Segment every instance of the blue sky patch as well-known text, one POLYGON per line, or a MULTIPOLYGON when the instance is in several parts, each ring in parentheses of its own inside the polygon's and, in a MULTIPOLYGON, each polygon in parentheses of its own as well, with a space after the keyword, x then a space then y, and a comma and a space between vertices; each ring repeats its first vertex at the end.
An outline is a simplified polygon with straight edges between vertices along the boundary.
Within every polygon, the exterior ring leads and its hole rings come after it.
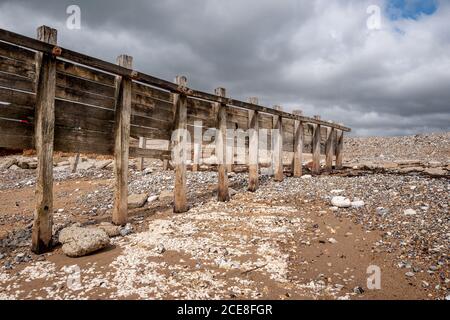
POLYGON ((438 0, 386 0, 386 8, 387 16, 392 20, 408 19, 412 19, 417 20, 423 15, 431 15, 437 10, 438 6, 438 0))

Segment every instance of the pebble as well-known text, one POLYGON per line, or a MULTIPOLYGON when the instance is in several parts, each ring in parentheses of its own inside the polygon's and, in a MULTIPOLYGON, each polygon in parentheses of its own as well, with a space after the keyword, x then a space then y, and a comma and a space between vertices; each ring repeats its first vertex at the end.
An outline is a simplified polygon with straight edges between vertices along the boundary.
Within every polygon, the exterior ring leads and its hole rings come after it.
POLYGON ((360 286, 358 286, 354 288, 353 291, 355 294, 363 294, 365 292, 363 288, 360 286))
POLYGON ((412 216, 416 215, 416 211, 412 209, 406 209, 408 210, 404 210, 404 215, 407 216, 412 216))
POLYGON ((351 207, 351 202, 348 198, 340 196, 337 196, 332 198, 331 203, 334 206, 340 208, 347 208, 351 207))
POLYGON ((414 272, 408 272, 404 274, 408 277, 414 277, 415 276, 414 272))

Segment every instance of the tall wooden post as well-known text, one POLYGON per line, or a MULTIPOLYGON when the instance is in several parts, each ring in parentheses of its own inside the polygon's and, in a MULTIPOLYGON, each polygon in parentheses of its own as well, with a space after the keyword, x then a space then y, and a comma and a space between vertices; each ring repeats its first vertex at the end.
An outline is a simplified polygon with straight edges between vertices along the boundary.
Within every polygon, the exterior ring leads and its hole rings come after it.
POLYGON ((342 131, 338 131, 337 137, 336 150, 336 168, 337 170, 341 170, 343 167, 343 158, 344 138, 344 132, 342 131))
MULTIPOLYGON (((282 182, 284 178, 283 167, 283 122, 281 116, 275 116, 273 135, 273 154, 274 176, 274 180, 278 182, 282 182)), ((282 110, 282 106, 275 106, 275 110, 282 110)))
MULTIPOLYGON (((141 157, 139 159, 138 157, 137 168, 139 171, 143 171, 144 170, 145 158, 141 157)), ((146 142, 147 142, 145 137, 140 137, 139 140, 139 148, 142 149, 146 149, 146 142)))
MULTIPOLYGON (((314 124, 313 143, 313 157, 312 172, 315 174, 320 174, 320 164, 321 144, 321 126, 317 124, 315 126, 314 124)), ((318 120, 320 120, 320 116, 315 116, 314 118, 318 120)))
MULTIPOLYGON (((38 254, 44 253, 50 249, 52 240, 53 208, 53 160, 54 138, 55 114, 56 63, 57 58, 37 52, 36 56, 37 74, 39 75, 36 82, 37 95, 36 99, 35 120, 35 146, 37 153, 38 162, 36 187, 35 192, 35 208, 32 232, 32 251, 38 254)), ((38 40, 49 43, 56 46, 57 40, 57 30, 43 26, 38 28, 37 33, 38 40)))
MULTIPOLYGON (((114 224, 119 225, 124 225, 127 223, 128 189, 128 172, 129 150, 130 127, 131 115, 132 83, 131 79, 121 77, 117 77, 116 82, 116 92, 115 127, 115 137, 114 155, 115 191, 113 213, 112 219, 114 224)), ((122 55, 117 58, 117 64, 128 69, 132 69, 133 61, 132 56, 122 55)))
MULTIPOLYGON (((173 153, 175 158, 173 159, 175 168, 175 178, 174 201, 174 213, 183 213, 188 211, 186 191, 186 186, 187 182, 186 175, 187 145, 187 96, 181 93, 179 94, 174 94, 174 120, 176 133, 175 140, 176 147, 173 153)), ((187 78, 183 76, 177 76, 175 80, 176 84, 181 88, 187 87, 187 78)))
POLYGON ((227 138, 226 157, 226 161, 227 171, 232 173, 234 164, 235 158, 235 149, 236 137, 235 132, 236 134, 235 128, 228 128, 227 131, 227 138))
MULTIPOLYGON (((303 157, 303 150, 304 132, 303 123, 298 120, 294 120, 294 154, 292 168, 293 166, 293 177, 301 177, 303 173, 302 167, 303 157)), ((297 110, 292 113, 301 116, 303 111, 297 110)))
POLYGON ((196 173, 199 169, 199 165, 201 164, 202 148, 202 138, 203 122, 201 121, 194 121, 194 134, 193 153, 192 171, 196 173))
MULTIPOLYGON (((216 139, 216 155, 218 166, 218 200, 222 202, 229 201, 230 199, 228 184, 227 163, 227 156, 226 158, 227 148, 226 142, 227 140, 227 111, 226 104, 222 103, 216 103, 216 109, 218 112, 216 139)), ((215 94, 221 97, 226 97, 226 90, 223 88, 218 88, 215 90, 215 94)))
MULTIPOLYGON (((249 116, 249 184, 248 191, 254 192, 258 189, 259 183, 259 113, 256 111, 248 110, 249 116)), ((257 105, 259 104, 258 98, 254 97, 249 99, 249 103, 257 105)))
POLYGON ((334 137, 335 139, 335 129, 331 127, 327 128, 327 132, 326 151, 325 149, 326 157, 326 165, 325 167, 327 171, 332 171, 333 167, 334 148, 335 144, 334 137))

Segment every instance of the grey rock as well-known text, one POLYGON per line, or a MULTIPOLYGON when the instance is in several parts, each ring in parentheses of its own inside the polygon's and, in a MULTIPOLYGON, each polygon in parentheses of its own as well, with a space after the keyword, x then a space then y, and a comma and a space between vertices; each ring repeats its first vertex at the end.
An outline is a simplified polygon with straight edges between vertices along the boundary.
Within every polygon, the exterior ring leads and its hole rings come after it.
POLYGON ((118 226, 113 225, 112 223, 107 222, 103 222, 97 227, 100 229, 106 232, 107 235, 111 238, 116 237, 120 235, 120 227, 118 226))
POLYGON ((128 208, 131 209, 135 209, 143 207, 147 201, 148 197, 148 194, 133 194, 129 196, 128 197, 128 208))
POLYGON ((162 253, 166 252, 166 250, 163 244, 159 244, 156 248, 155 250, 157 254, 164 254, 162 253))
POLYGON ((123 238, 124 237, 133 233, 133 228, 131 224, 127 224, 126 226, 120 229, 120 234, 123 238))
POLYGON ((0 168, 1 170, 10 169, 11 166, 16 165, 18 161, 17 160, 16 158, 11 158, 13 159, 8 159, 4 161, 1 163, 0 164, 0 168))
POLYGON ((353 291, 354 293, 359 294, 363 294, 365 292, 363 288, 359 286, 358 286, 354 288, 353 291))
POLYGON ((347 208, 351 207, 351 202, 348 198, 340 196, 337 196, 332 198, 331 203, 334 206, 340 208, 347 208))
POLYGON ((71 226, 73 227, 66 228, 61 231, 59 237, 59 242, 63 244, 62 249, 65 254, 70 257, 79 257, 84 256, 102 249, 106 247, 110 244, 110 239, 105 231, 97 228, 85 228, 75 227, 71 226))
POLYGON ((413 272, 408 272, 404 274, 408 277, 414 277, 415 275, 415 273, 413 272))
POLYGON ((153 195, 155 196, 150 196, 147 201, 148 203, 152 203, 158 201, 159 197, 160 196, 153 195))

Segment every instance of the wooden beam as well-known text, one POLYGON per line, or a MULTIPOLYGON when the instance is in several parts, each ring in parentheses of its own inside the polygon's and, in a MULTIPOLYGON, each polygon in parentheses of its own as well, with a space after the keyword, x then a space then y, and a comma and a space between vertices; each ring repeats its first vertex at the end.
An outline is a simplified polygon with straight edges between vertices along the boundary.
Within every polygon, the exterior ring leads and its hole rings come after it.
MULTIPOLYGON (((228 186, 227 159, 226 155, 227 151, 227 146, 226 142, 227 136, 227 114, 226 105, 221 103, 217 103, 216 108, 218 116, 217 118, 216 145, 216 155, 218 167, 218 201, 225 202, 230 200, 229 190, 228 186)), ((223 97, 226 97, 226 90, 223 88, 217 88, 215 91, 216 95, 223 97)))
MULTIPOLYGON (((256 111, 250 110, 248 111, 249 125, 248 123, 249 129, 249 185, 248 190, 251 192, 256 192, 259 186, 259 113, 256 111)), ((254 97, 249 99, 249 102, 256 105, 258 104, 258 98, 254 97)))
MULTIPOLYGON (((313 143, 313 155, 312 172, 315 174, 320 174, 320 168, 321 140, 321 126, 317 123, 315 126, 314 124, 313 143)), ((320 119, 320 116, 315 116, 316 119, 320 119)))
MULTIPOLYGON (((183 213, 188 211, 186 188, 187 181, 186 178, 187 143, 187 96, 181 93, 179 94, 174 94, 174 109, 175 113, 174 117, 175 129, 175 139, 173 149, 175 172, 174 206, 174 213, 183 213)), ((182 76, 177 76, 174 83, 183 88, 187 86, 187 78, 182 76)))
MULTIPOLYGON (((294 154, 292 168, 294 178, 295 177, 301 177, 303 173, 302 165, 303 159, 303 152, 304 132, 303 123, 298 120, 294 120, 294 154)), ((302 111, 298 110, 292 112, 293 114, 302 115, 302 111)))
MULTIPOLYGON (((117 225, 124 225, 127 223, 128 209, 128 172, 129 150, 130 127, 131 115, 132 85, 131 79, 124 77, 119 77, 116 81, 116 108, 115 112, 114 149, 115 164, 114 168, 115 178, 115 192, 112 222, 117 225)), ((132 62, 133 60, 131 56, 122 55, 117 58, 117 65, 132 69, 132 62)))
POLYGON ((71 171, 72 173, 76 173, 78 166, 80 158, 80 153, 77 153, 72 159, 71 167, 71 171))
POLYGON ((203 135, 202 134, 202 130, 203 122, 201 121, 194 121, 194 133, 193 152, 192 171, 197 172, 202 161, 202 139, 203 135))
MULTIPOLYGON (((35 115, 35 145, 37 153, 38 162, 36 187, 35 192, 35 208, 32 232, 32 251, 38 254, 42 254, 50 249, 52 242, 53 206, 53 161, 54 139, 55 115, 56 62, 55 57, 47 54, 37 53, 36 55, 37 75, 36 83, 37 93, 35 115)), ((44 26, 38 28, 37 33, 39 40, 56 46, 57 41, 57 30, 44 26)))
POLYGON ((325 169, 328 171, 332 171, 333 167, 333 162, 335 142, 334 140, 335 138, 335 129, 333 128, 327 128, 327 137, 325 155, 326 153, 326 162, 325 169))
MULTIPOLYGON (((280 116, 289 119, 298 120, 307 123, 318 124, 324 126, 331 126, 335 128, 349 133, 352 129, 336 124, 331 124, 325 121, 315 119, 301 116, 297 116, 290 113, 277 110, 237 100, 220 97, 219 96, 191 89, 186 87, 181 87, 169 81, 164 80, 120 66, 64 48, 60 48, 60 57, 77 63, 82 64, 110 73, 125 77, 175 93, 183 93, 189 96, 213 102, 218 102, 225 103, 229 106, 233 106, 244 109, 256 111, 280 116)), ((22 35, 11 32, 6 30, 0 29, 0 40, 22 46, 33 50, 40 51, 45 53, 52 54, 55 46, 32 39, 22 35)))
POLYGON ((338 131, 336 145, 336 168, 337 170, 341 170, 343 167, 343 159, 344 139, 344 132, 342 131, 338 131))
MULTIPOLYGON (((143 171, 144 169, 144 164, 145 158, 143 157, 139 157, 137 160, 137 170, 139 171, 143 171)), ((146 138, 144 137, 140 137, 139 140, 139 148, 145 150, 146 148, 146 138)))
MULTIPOLYGON (((282 182, 284 178, 283 167, 283 121, 281 116, 276 116, 274 120, 273 143, 273 154, 274 176, 274 180, 278 182, 282 182)), ((275 110, 280 110, 283 108, 279 106, 275 106, 275 110)))

